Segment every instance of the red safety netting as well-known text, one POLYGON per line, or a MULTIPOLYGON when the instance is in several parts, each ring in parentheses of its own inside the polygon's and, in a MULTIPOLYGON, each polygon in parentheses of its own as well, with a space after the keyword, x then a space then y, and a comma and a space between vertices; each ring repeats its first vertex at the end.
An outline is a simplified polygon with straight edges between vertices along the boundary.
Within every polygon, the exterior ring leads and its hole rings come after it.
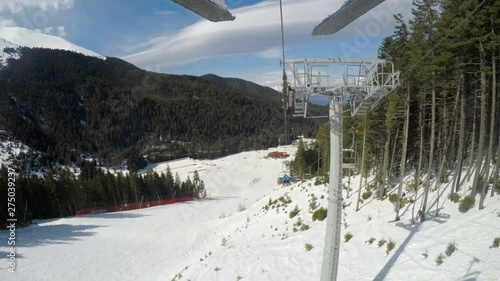
POLYGON ((164 205, 194 200, 197 197, 187 196, 183 197, 170 199, 159 200, 140 202, 136 202, 128 203, 124 205, 93 208, 87 209, 83 209, 76 211, 75 215, 78 216, 89 214, 104 213, 124 211, 133 210, 151 207, 155 206, 164 205))

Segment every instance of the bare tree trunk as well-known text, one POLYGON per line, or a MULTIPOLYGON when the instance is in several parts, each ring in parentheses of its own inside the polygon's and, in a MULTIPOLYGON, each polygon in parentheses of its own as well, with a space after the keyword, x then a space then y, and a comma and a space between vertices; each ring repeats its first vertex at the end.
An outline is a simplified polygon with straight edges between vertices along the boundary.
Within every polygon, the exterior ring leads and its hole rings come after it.
MULTIPOLYGON (((481 98, 480 121, 480 127, 479 138, 478 151, 476 159, 476 168, 471 193, 472 197, 476 197, 478 190, 479 186, 478 185, 481 174, 481 169, 483 160, 484 152, 484 145, 486 130, 486 106, 487 102, 486 93, 487 89, 486 80, 486 74, 484 70, 485 64, 485 50, 481 42, 479 46, 480 52, 481 83, 481 98)), ((485 185, 481 189, 481 196, 485 191, 485 185)), ((480 209, 482 209, 480 205, 480 209)))
POLYGON ((463 167, 464 146, 465 134, 465 96, 463 92, 463 86, 462 88, 463 78, 462 74, 458 86, 457 94, 460 98, 460 124, 459 143, 458 152, 457 150, 458 155, 457 164, 455 170, 455 174, 451 190, 451 193, 458 192, 461 180, 461 175, 463 167))
POLYGON ((351 176, 352 170, 350 169, 348 169, 348 182, 347 191, 346 198, 348 199, 349 197, 351 181, 351 176))
POLYGON ((430 147, 428 163, 427 171, 428 169, 424 190, 424 200, 420 212, 421 222, 425 221, 425 216, 428 198, 431 182, 431 178, 433 173, 434 167, 433 163, 434 159, 435 134, 436 106, 436 92, 433 84, 432 86, 431 95, 432 104, 431 109, 431 126, 430 147))
POLYGON ((398 143, 399 131, 399 126, 398 126, 394 140, 392 152, 391 159, 389 167, 389 174, 388 178, 389 180, 389 184, 392 184, 393 176, 394 173, 393 172, 395 159, 396 151, 398 143))
POLYGON ((470 180, 472 173, 472 169, 474 165, 475 153, 476 132, 476 123, 477 119, 476 108, 476 100, 477 100, 474 96, 473 120, 472 138, 471 143, 471 149, 470 158, 469 156, 470 162, 469 167, 466 174, 467 180, 470 180))
POLYGON ((408 139, 409 113, 410 92, 410 88, 409 83, 407 89, 407 94, 405 102, 405 116, 404 125, 403 144, 401 160, 400 167, 400 175, 398 191, 396 210, 396 215, 395 220, 398 221, 400 220, 399 213, 400 210, 402 190, 404 182, 406 159, 408 139))
POLYGON ((494 174, 494 184, 492 188, 490 196, 493 197, 495 192, 496 182, 496 181, 498 178, 500 170, 500 128, 499 126, 498 135, 498 140, 496 158, 496 166, 494 174))
POLYGON ((362 152, 360 170, 360 182, 358 192, 358 196, 356 208, 356 211, 359 211, 359 205, 362 187, 363 176, 364 170, 365 155, 366 141, 366 126, 367 128, 366 120, 366 116, 365 114, 364 120, 364 124, 363 141, 362 152))
MULTIPOLYGON (((495 126, 496 104, 496 64, 495 57, 493 54, 492 59, 492 81, 491 104, 491 113, 490 122, 489 139, 488 150, 486 159, 485 176, 485 182, 483 186, 479 203, 479 209, 484 208, 484 202, 486 195, 486 188, 488 184, 490 176, 489 174, 491 161, 493 150, 493 145, 495 133, 495 126)), ((494 189, 495 181, 497 179, 494 179, 492 190, 494 189)))
POLYGON ((383 181, 379 188, 378 193, 378 198, 381 199, 384 197, 385 191, 387 189, 388 179, 388 167, 389 163, 390 143, 390 131, 387 132, 387 137, 384 148, 384 156, 382 172, 382 179, 383 181))
POLYGON ((423 153, 424 129, 424 123, 423 118, 425 107, 423 103, 423 101, 420 102, 419 119, 419 152, 417 168, 415 175, 414 181, 415 183, 415 189, 414 193, 415 193, 413 206, 412 213, 412 224, 416 223, 415 222, 414 215, 415 207, 418 196, 418 192, 420 184, 420 174, 422 167, 423 153))

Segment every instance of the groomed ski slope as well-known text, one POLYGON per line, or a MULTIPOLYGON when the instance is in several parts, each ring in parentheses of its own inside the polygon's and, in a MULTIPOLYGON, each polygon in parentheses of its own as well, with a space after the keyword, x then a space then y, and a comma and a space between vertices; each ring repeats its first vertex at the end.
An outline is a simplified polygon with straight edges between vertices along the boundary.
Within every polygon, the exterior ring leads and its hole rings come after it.
MULTIPOLYGON (((17 230, 17 272, 14 276, 6 271, 7 232, 0 232, 0 280, 181 280, 270 280, 319 280, 326 222, 312 221, 309 206, 313 193, 320 206, 326 207, 326 185, 315 186, 313 180, 284 187, 276 185, 276 178, 282 170, 282 160, 264 158, 268 151, 246 152, 212 161, 186 159, 170 163, 170 168, 185 178, 197 169, 205 183, 210 198, 190 202, 119 213, 102 214, 43 221, 29 228, 17 230), (292 231, 299 217, 310 229, 292 231), (292 220, 288 214, 296 205, 302 210, 292 220), (312 251, 305 251, 306 242, 313 246, 312 251), (282 201, 292 201, 284 207, 282 201), (274 205, 268 203, 280 198, 274 205)), ((430 194, 430 213, 426 222, 411 226, 411 207, 404 207, 401 222, 390 222, 394 217, 392 204, 387 200, 365 200, 359 213, 354 211, 357 192, 344 200, 347 205, 344 211, 338 280, 500 280, 500 248, 490 249, 493 239, 500 236, 500 196, 486 198, 486 209, 479 211, 475 208, 464 215, 458 212, 457 205, 445 199, 449 189, 443 190, 445 194, 439 202, 440 215, 436 217, 435 193, 430 194), (437 254, 445 252, 447 244, 456 242, 457 251, 438 266, 435 262, 437 254), (382 239, 395 241, 395 248, 386 256, 386 246, 379 248, 376 243, 382 239), (347 244, 343 238, 347 231, 354 235, 347 244), (372 246, 365 243, 371 237, 376 239, 372 246)), ((164 163, 151 166, 160 172, 167 168, 164 163)), ((357 191, 359 182, 357 178, 352 178, 351 187, 357 191)), ((287 152, 294 153, 295 147, 286 147, 287 152)))

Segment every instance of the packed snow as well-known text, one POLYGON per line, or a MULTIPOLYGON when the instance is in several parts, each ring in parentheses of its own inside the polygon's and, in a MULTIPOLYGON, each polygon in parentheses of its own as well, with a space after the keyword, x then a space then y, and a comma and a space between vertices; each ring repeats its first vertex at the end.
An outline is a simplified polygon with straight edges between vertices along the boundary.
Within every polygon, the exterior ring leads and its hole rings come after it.
MULTIPOLYGON (((100 214, 41 221, 30 227, 17 230, 17 273, 13 275, 7 272, 7 262, 0 262, 0 280, 7 280, 191 280, 270 280, 319 280, 322 259, 326 221, 313 221, 309 207, 315 197, 318 206, 327 207, 327 186, 315 185, 313 180, 295 183, 289 186, 277 186, 276 180, 283 167, 283 159, 272 159, 265 157, 272 150, 245 152, 215 160, 201 160, 185 159, 148 167, 163 172, 167 166, 184 178, 198 170, 206 185, 208 197, 200 200, 127 212, 100 214), (297 205, 301 211, 291 219, 290 213, 297 205), (309 252, 305 247, 306 243, 313 247, 309 252)), ((465 214, 459 214, 457 204, 445 199, 450 189, 444 184, 439 191, 443 194, 437 206, 435 191, 429 195, 429 213, 427 222, 411 224, 412 205, 404 206, 400 222, 394 222, 393 205, 387 200, 381 201, 371 198, 362 202, 360 211, 354 211, 359 182, 357 177, 353 177, 350 184, 353 191, 344 201, 339 272, 339 280, 500 280, 499 248, 490 248, 494 238, 500 236, 500 207, 499 196, 486 198, 486 208, 479 212, 476 207, 465 214), (449 243, 455 243, 457 249, 452 255, 443 259, 443 264, 436 265, 436 257, 445 251, 449 243), (386 255, 386 244, 379 248, 377 244, 382 240, 395 242, 395 248, 386 255), (349 242, 343 241, 346 233, 353 234, 349 242), (375 239, 371 245, 366 242, 371 238, 375 239)), ((0 257, 5 260, 8 232, 0 232, 0 257)), ((297 150, 295 146, 279 147, 292 155, 297 150)))
POLYGON ((105 57, 94 52, 74 44, 60 37, 46 34, 36 31, 20 27, 5 27, 0 26, 0 60, 5 54, 2 47, 6 44, 10 44, 32 48, 42 48, 66 50, 71 51, 98 58, 105 59, 105 57))

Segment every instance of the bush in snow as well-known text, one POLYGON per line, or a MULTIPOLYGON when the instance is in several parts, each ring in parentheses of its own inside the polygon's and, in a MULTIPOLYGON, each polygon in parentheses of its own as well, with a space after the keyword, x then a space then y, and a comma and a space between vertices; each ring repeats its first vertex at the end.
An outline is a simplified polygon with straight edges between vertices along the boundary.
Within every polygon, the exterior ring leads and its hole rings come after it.
POLYGON ((500 237, 496 237, 493 242, 493 244, 489 247, 492 248, 499 248, 500 246, 500 237))
POLYGON ((312 216, 312 220, 315 221, 317 220, 322 221, 327 217, 327 209, 322 207, 321 207, 314 212, 312 216))
POLYGON ((383 246, 386 242, 386 240, 385 239, 381 239, 380 241, 379 239, 378 246, 379 248, 383 246))
POLYGON ((307 243, 306 242, 305 247, 306 251, 310 251, 314 248, 311 244, 307 243))
POLYGON ((370 239, 365 242, 369 245, 373 244, 373 243, 376 239, 372 237, 370 239))
POLYGON ((366 191, 362 194, 363 201, 364 200, 366 200, 371 197, 372 193, 372 191, 368 191, 370 190, 366 191))
POLYGON ((391 203, 396 203, 397 201, 397 196, 398 198, 397 194, 393 193, 391 194, 390 194, 388 198, 391 203))
POLYGON ((449 243, 449 244, 446 250, 445 251, 446 256, 450 256, 456 251, 456 247, 455 243, 449 243))
POLYGON ((422 256, 426 259, 428 256, 428 252, 426 249, 426 252, 422 253, 422 256))
POLYGON ((352 234, 349 232, 345 234, 344 238, 346 243, 350 241, 349 240, 353 237, 353 234, 352 234))
POLYGON ((435 263, 436 261, 436 265, 441 265, 444 261, 445 256, 441 253, 436 257, 435 263))
POLYGON ((495 192, 498 194, 500 194, 500 177, 495 177, 497 178, 493 181, 491 182, 494 184, 495 192))
POLYGON ((294 218, 300 211, 300 208, 299 210, 298 205, 296 205, 294 209, 290 212, 289 216, 290 218, 294 218))
POLYGON ((302 224, 300 227, 301 232, 302 231, 305 231, 309 229, 310 227, 310 226, 306 224, 302 224))
POLYGON ((392 251, 393 250, 395 246, 395 242, 391 240, 387 243, 386 248, 386 255, 388 255, 390 251, 392 251))
POLYGON ((314 194, 312 194, 312 197, 309 201, 309 211, 312 212, 318 208, 317 197, 314 196, 314 194))
POLYGON ((458 203, 460 199, 460 195, 457 193, 451 193, 448 195, 448 199, 454 203, 458 203))
POLYGON ((467 212, 474 207, 475 201, 475 200, 471 195, 467 195, 467 196, 460 200, 459 208, 458 208, 461 213, 465 213, 467 212))

